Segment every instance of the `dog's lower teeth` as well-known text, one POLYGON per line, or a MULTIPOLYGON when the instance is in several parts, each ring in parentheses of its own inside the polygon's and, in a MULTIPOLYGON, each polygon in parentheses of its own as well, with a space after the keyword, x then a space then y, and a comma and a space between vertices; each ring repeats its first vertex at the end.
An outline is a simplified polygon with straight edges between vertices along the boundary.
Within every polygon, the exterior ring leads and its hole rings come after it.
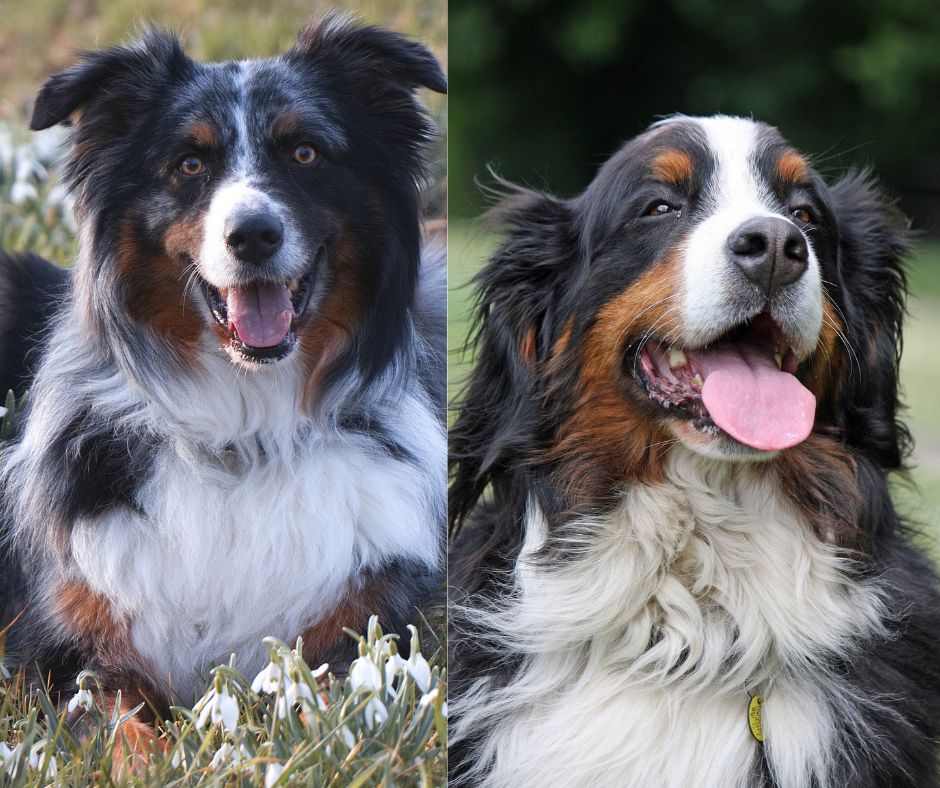
POLYGON ((299 287, 299 279, 295 278, 290 280, 287 284, 288 288, 294 293, 299 287))
POLYGON ((780 352, 776 351, 774 355, 775 362, 778 368, 778 369, 782 368, 782 356, 780 352))

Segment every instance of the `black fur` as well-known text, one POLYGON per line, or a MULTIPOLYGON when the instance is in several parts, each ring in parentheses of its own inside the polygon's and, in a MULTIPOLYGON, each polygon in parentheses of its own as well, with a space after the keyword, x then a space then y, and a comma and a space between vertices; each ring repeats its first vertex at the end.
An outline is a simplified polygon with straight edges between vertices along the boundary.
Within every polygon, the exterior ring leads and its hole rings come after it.
MULTIPOLYGON (((599 306, 640 275, 664 249, 638 237, 618 242, 625 232, 624 207, 634 201, 631 161, 643 159, 643 137, 616 153, 584 193, 570 201, 513 187, 491 214, 504 240, 475 280, 479 291, 471 348, 476 359, 450 433, 451 603, 479 607, 504 599, 522 540, 522 521, 528 499, 537 502, 551 527, 603 509, 606 500, 581 501, 570 496, 551 451, 561 420, 575 402, 578 356, 568 353, 563 364, 547 362, 566 325, 570 327, 570 346, 582 341, 599 306), (602 262, 611 246, 619 251, 619 272, 608 271, 602 262), (527 335, 534 337, 534 361, 523 358, 527 335)), ((846 725, 843 749, 832 753, 837 784, 861 787, 938 785, 937 739, 940 734, 940 601, 937 578, 929 561, 913 545, 912 532, 895 511, 888 484, 889 473, 902 470, 912 441, 899 416, 898 372, 905 293, 903 259, 908 250, 906 221, 865 172, 852 171, 829 188, 815 174, 813 205, 822 217, 812 240, 820 259, 825 290, 844 319, 850 371, 834 401, 821 402, 816 424, 852 454, 860 500, 854 519, 865 564, 863 576, 885 577, 889 590, 888 609, 897 622, 892 640, 865 643, 848 663, 834 667, 856 694, 882 706, 867 708, 868 741, 846 725)), ((510 681, 522 658, 488 644, 487 633, 452 615, 450 685, 458 715, 460 698, 474 680, 488 676, 495 687, 510 681)), ((459 782, 479 756, 472 731, 450 752, 451 776, 459 782)), ((683 149, 692 151, 697 167, 704 166, 692 134, 683 149)), ((782 140, 768 129, 764 141, 779 151, 782 140)), ((616 481, 603 479, 612 501, 617 491, 616 481)), ((696 216, 693 197, 685 221, 696 216)), ((776 784, 765 763, 765 783, 776 784)), ((846 502, 831 501, 844 513, 846 502)))
POLYGON ((27 390, 40 360, 50 321, 60 307, 69 282, 68 272, 33 254, 11 255, 0 253, 0 390, 4 397, 8 390, 13 390, 18 400, 27 390))

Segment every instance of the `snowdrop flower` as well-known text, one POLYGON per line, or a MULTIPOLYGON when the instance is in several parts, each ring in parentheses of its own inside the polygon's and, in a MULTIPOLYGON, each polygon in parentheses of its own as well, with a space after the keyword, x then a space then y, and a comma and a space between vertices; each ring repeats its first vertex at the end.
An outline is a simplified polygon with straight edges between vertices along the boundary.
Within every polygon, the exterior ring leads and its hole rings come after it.
POLYGON ((216 752, 211 760, 209 765, 211 769, 216 769, 227 764, 232 766, 236 766, 242 763, 244 758, 241 747, 237 748, 226 740, 216 752))
MULTIPOLYGON (((11 675, 4 661, 0 658, 0 676, 4 679, 10 679, 11 675)), ((0 406, 0 419, 7 415, 7 408, 0 406)))
POLYGON ((276 712, 279 719, 283 719, 286 717, 288 708, 291 708, 300 703, 305 702, 311 707, 318 704, 313 692, 310 687, 306 682, 295 680, 295 676, 286 676, 285 680, 283 693, 279 695, 276 705, 276 712))
POLYGON ((356 742, 356 737, 352 731, 347 725, 343 725, 340 731, 345 742, 347 746, 351 749, 355 746, 356 742))
POLYGON ((276 662, 272 660, 262 671, 258 673, 251 685, 252 691, 259 694, 275 694, 280 686, 283 673, 281 666, 276 662))
POLYGON ((448 707, 446 699, 441 705, 441 714, 444 719, 447 719, 448 715, 448 707))
POLYGON ((221 676, 216 675, 214 687, 196 704, 193 710, 199 712, 196 724, 198 729, 202 730, 210 719, 213 725, 221 722, 223 729, 230 731, 236 729, 239 712, 237 701, 229 692, 227 685, 223 684, 221 676))
POLYGON ((55 778, 58 770, 58 765, 56 759, 53 754, 45 749, 47 744, 47 741, 41 741, 33 747, 27 760, 28 766, 32 769, 39 771, 45 769, 46 776, 50 778, 55 778))
POLYGON ((15 766, 16 750, 11 750, 4 741, 0 741, 0 769, 5 769, 11 775, 15 766))
POLYGON ((382 675, 377 665, 367 656, 365 643, 361 641, 359 649, 360 656, 351 663, 347 681, 354 691, 363 688, 375 691, 380 690, 382 685, 382 675))
POLYGON ((276 784, 284 770, 284 766, 278 763, 270 763, 265 770, 265 788, 270 788, 276 784))
POLYGON ((397 676, 406 674, 408 667, 407 663, 398 653, 394 643, 390 642, 388 644, 388 655, 385 662, 385 679, 386 689, 389 697, 392 698, 398 696, 394 687, 394 681, 397 676))
POLYGON ((182 745, 179 745, 173 752, 171 759, 171 767, 177 768, 183 765, 184 769, 187 765, 187 761, 184 749, 182 745))
POLYGON ((11 188, 10 197, 11 202, 15 205, 20 205, 30 200, 38 199, 38 192, 33 184, 25 181, 16 181, 11 188))
POLYGON ((380 725, 388 719, 388 711, 386 707, 379 698, 376 696, 370 699, 364 710, 364 713, 366 725, 370 730, 374 727, 380 725))
POLYGON ((92 708, 94 701, 91 693, 86 686, 86 678, 84 674, 80 674, 76 681, 79 689, 75 696, 68 702, 67 711, 70 713, 74 712, 76 708, 80 707, 85 710, 92 708))
POLYGON ((430 687, 431 677, 431 670, 429 664, 420 652, 420 643, 416 627, 412 625, 407 625, 412 634, 411 643, 411 653, 407 662, 407 668, 419 689, 423 693, 427 693, 430 687))
POLYGON ((419 704, 422 708, 435 703, 438 697, 439 692, 437 687, 435 689, 428 693, 422 695, 420 699, 419 704))

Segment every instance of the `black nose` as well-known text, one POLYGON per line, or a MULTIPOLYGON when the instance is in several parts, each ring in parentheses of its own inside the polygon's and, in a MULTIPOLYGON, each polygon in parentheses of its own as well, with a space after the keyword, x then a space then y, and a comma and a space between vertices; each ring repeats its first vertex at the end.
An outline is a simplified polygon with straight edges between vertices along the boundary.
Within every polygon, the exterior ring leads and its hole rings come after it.
POLYGON ((769 217, 760 217, 746 221, 731 233, 727 242, 731 258, 749 280, 756 284, 769 299, 778 291, 799 279, 807 269, 808 247, 802 232, 793 224, 781 218, 769 217))
POLYGON ((247 262, 263 262, 272 256, 280 247, 283 239, 283 225, 276 215, 268 213, 241 214, 229 220, 225 226, 225 238, 226 244, 236 257, 247 262))

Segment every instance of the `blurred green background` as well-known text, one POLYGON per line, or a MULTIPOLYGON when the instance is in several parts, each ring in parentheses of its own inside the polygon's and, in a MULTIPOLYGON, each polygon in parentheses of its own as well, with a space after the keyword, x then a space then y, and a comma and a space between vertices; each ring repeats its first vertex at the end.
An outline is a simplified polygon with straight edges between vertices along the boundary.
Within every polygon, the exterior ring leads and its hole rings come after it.
POLYGON ((450 0, 451 102, 449 126, 451 394, 458 391, 469 360, 461 355, 472 291, 463 285, 479 267, 492 243, 471 220, 488 206, 475 180, 489 184, 488 165, 505 178, 564 195, 575 195, 589 182, 600 163, 621 144, 661 115, 726 113, 751 116, 775 125, 831 179, 851 164, 871 166, 914 222, 919 242, 910 266, 911 288, 902 375, 909 422, 916 440, 913 479, 917 490, 899 483, 896 494, 904 510, 925 526, 925 539, 935 544, 940 534, 940 252, 940 5, 934 0, 811 3, 804 0, 668 0, 654 4, 629 0, 587 0, 577 3, 548 0, 450 0))

